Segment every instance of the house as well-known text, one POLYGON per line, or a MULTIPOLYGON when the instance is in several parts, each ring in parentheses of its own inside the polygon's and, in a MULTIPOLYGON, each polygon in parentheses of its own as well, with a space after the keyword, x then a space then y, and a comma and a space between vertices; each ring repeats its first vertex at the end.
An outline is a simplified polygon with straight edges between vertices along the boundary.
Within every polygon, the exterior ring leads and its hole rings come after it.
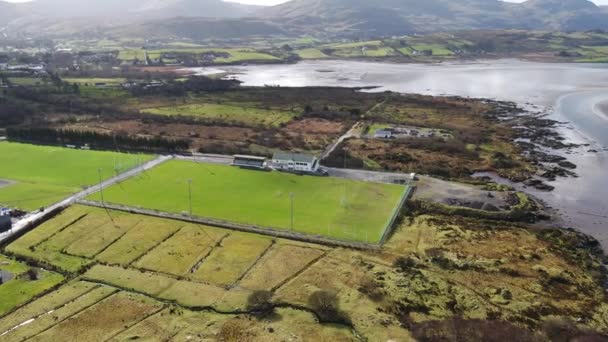
POLYGON ((242 168, 257 169, 266 169, 266 158, 262 157, 243 155, 235 155, 232 165, 238 167, 242 168))
POLYGON ((278 152, 273 155, 272 161, 272 165, 274 169, 282 171, 295 172, 299 172, 314 173, 319 170, 319 161, 317 157, 312 155, 306 154, 286 152, 278 152))
POLYGON ((386 139, 393 138, 393 130, 391 129, 378 129, 374 134, 374 138, 382 138, 386 139))

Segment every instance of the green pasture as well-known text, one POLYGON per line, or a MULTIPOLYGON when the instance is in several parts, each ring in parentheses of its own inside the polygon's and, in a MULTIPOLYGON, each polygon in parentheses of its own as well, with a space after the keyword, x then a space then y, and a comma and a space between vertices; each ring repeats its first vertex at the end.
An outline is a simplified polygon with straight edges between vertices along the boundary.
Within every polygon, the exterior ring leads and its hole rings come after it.
POLYGON ((36 269, 36 279, 32 279, 26 274, 29 269, 27 265, 4 256, 0 254, 0 270, 6 271, 13 274, 14 278, 5 282, 0 284, 0 317, 14 308, 30 300, 34 297, 53 287, 63 281, 63 276, 57 273, 36 269))
POLYGON ((254 107, 224 104, 200 103, 172 106, 143 109, 142 112, 150 114, 171 116, 175 116, 179 115, 199 117, 207 119, 218 119, 222 121, 269 126, 277 126, 283 123, 290 121, 296 113, 278 110, 258 108, 254 107))
POLYGON ((102 178, 106 179, 137 166, 139 162, 144 162, 152 158, 151 156, 106 152, 88 151, 57 147, 41 146, 0 141, 0 180, 10 180, 9 185, 0 186, 0 204, 30 210, 46 206, 81 190, 85 187, 96 184, 99 180, 98 169, 101 169, 102 178))
POLYGON ((320 50, 315 48, 305 48, 307 49, 303 49, 295 51, 301 59, 319 59, 326 58, 330 57, 328 56, 320 50))
MULTIPOLYGON (((300 176, 282 173, 244 170, 233 167, 183 161, 170 161, 159 166, 141 176, 133 178, 104 190, 104 197, 107 202, 177 213, 187 213, 189 209, 188 180, 192 180, 192 213, 197 216, 256 225, 317 235, 323 235, 343 240, 378 242, 406 190, 403 186, 364 182, 326 177, 300 176)), ((100 194, 94 194, 88 199, 100 201, 100 194)))

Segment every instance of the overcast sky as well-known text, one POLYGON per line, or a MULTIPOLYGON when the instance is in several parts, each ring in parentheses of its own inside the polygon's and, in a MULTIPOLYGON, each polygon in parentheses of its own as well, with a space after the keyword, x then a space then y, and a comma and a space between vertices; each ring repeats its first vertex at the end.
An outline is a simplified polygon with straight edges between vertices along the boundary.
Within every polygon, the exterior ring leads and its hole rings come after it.
MULTIPOLYGON (((259 5, 275 5, 281 3, 289 1, 287 0, 228 0, 231 1, 243 3, 259 5)), ((596 4, 603 5, 608 5, 608 0, 593 0, 596 4)), ((4 1, 15 2, 26 2, 30 0, 6 0, 4 1)), ((509 0, 507 1, 514 2, 521 2, 525 0, 509 0)), ((91 1, 104 1, 102 0, 88 0, 91 1)))

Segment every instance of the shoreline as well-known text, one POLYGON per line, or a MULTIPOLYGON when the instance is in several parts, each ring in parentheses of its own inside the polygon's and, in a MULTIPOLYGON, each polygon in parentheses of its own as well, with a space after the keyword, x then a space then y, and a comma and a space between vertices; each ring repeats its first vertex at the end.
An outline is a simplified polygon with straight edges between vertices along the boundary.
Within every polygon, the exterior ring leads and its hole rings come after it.
POLYGON ((600 116, 601 116, 605 119, 608 120, 608 100, 605 101, 597 103, 594 107, 594 111, 600 116))

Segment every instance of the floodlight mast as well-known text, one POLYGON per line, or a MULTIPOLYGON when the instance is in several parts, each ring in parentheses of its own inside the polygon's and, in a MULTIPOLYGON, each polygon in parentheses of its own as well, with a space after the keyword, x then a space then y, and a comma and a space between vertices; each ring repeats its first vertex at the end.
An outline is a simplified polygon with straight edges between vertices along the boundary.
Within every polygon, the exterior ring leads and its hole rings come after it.
POLYGON ((294 196, 295 196, 293 192, 290 193, 291 209, 291 230, 293 233, 294 227, 294 196))
POLYGON ((102 204, 105 208, 105 203, 103 193, 103 187, 102 182, 103 184, 102 177, 102 173, 101 175, 102 169, 100 168, 98 168, 99 183, 99 187, 102 204))
POLYGON ((192 179, 188 179, 188 183, 189 201, 189 214, 191 218, 193 214, 192 209, 192 179))

